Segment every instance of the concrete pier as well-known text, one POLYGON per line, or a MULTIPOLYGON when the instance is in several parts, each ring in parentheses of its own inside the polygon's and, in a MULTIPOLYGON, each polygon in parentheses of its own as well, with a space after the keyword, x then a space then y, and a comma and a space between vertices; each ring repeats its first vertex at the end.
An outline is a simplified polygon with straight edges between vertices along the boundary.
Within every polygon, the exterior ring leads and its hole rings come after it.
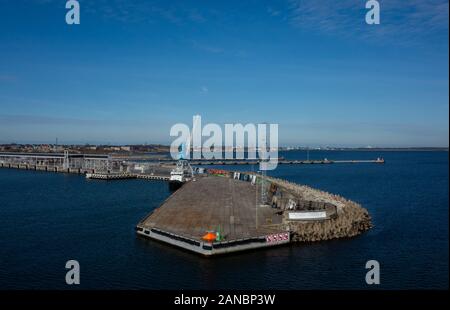
POLYGON ((115 172, 95 171, 95 169, 67 168, 60 166, 37 165, 23 164, 16 164, 6 163, 0 162, 0 168, 9 168, 25 170, 30 170, 51 172, 73 174, 85 174, 87 179, 108 180, 138 179, 153 180, 157 180, 168 181, 170 169, 160 169, 159 173, 166 173, 164 174, 155 174, 137 173, 119 172, 115 172))
POLYGON ((136 178, 136 176, 132 174, 124 173, 87 173, 86 176, 87 179, 109 180, 119 180, 136 178))
POLYGON ((140 222, 135 229, 139 235, 151 238, 207 256, 278 245, 289 243, 290 239, 290 234, 279 226, 282 222, 282 216, 268 206, 261 207, 257 193, 257 187, 248 182, 244 182, 225 177, 205 176, 187 183, 166 200, 161 207, 155 210, 140 222), (201 238, 209 231, 219 232, 223 239, 209 242, 201 238))
POLYGON ((258 248, 282 245, 293 241, 308 242, 355 236, 371 228, 370 216, 367 211, 357 204, 342 197, 275 178, 257 176, 251 173, 224 172, 219 176, 212 175, 200 177, 187 183, 166 200, 163 204, 138 223, 136 229, 138 235, 147 237, 206 256, 229 253, 258 248), (204 236, 209 232, 220 233, 221 240, 205 240, 204 236))
MULTIPOLYGON (((380 164, 385 164, 385 159, 381 158, 370 160, 330 160, 326 159, 318 160, 292 160, 280 159, 276 162, 280 165, 303 165, 314 164, 318 165, 331 164, 346 164, 350 163, 355 164, 360 164, 364 163, 369 164, 369 163, 380 164)), ((201 160, 190 160, 190 164, 198 166, 201 165, 256 165, 261 162, 258 160, 244 159, 246 160, 207 160, 203 159, 201 160)), ((173 160, 162 160, 161 162, 174 165, 177 162, 173 160)))
POLYGON ((155 180, 160 180, 167 181, 171 178, 168 176, 158 175, 140 174, 136 174, 136 178, 140 179, 155 180))
POLYGON ((86 178, 88 179, 109 180, 114 180, 135 179, 158 180, 165 180, 165 181, 169 180, 169 176, 157 175, 140 174, 124 173, 86 173, 86 178))

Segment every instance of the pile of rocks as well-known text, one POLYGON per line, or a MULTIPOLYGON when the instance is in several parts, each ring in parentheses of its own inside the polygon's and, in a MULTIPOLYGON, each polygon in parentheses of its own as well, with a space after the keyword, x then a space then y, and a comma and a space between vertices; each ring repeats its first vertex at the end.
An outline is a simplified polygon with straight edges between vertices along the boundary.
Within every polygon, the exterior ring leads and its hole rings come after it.
POLYGON ((317 201, 334 204, 337 208, 338 216, 324 221, 311 221, 285 220, 283 224, 284 228, 292 232, 291 241, 297 241, 308 242, 333 239, 337 238, 352 237, 360 234, 372 227, 371 219, 367 210, 360 205, 341 196, 311 188, 304 185, 300 185, 276 178, 266 177, 269 181, 286 190, 298 197, 310 201, 317 201))

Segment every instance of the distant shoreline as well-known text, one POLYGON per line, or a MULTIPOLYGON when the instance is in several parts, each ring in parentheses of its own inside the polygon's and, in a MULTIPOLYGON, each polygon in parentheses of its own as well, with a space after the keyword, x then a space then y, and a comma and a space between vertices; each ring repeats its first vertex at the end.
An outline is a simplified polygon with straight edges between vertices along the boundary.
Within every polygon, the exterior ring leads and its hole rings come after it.
MULTIPOLYGON (((143 154, 152 154, 156 155, 163 154, 168 154, 170 151, 170 146, 158 144, 136 145, 90 145, 62 144, 58 145, 54 144, 0 144, 0 153, 62 153, 66 150, 73 154, 113 154, 125 156, 129 156, 143 154)), ((309 152, 307 151, 316 152, 377 152, 448 152, 449 147, 360 147, 284 147, 279 147, 277 152, 292 152, 296 151, 309 152)), ((245 149, 244 152, 249 150, 245 149)))
POLYGON ((447 147, 438 147, 428 148, 424 147, 426 148, 369 148, 341 148, 319 149, 280 149, 280 151, 335 151, 354 151, 369 152, 378 151, 376 152, 383 151, 390 151, 394 152, 399 151, 407 151, 428 152, 434 152, 438 151, 444 152, 448 152, 449 148, 447 147))

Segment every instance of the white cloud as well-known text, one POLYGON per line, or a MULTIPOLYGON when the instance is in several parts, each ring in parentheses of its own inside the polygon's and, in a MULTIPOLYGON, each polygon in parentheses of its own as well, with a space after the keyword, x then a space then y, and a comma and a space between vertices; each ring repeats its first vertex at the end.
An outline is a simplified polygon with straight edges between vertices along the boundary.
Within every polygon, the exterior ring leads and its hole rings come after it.
POLYGON ((289 0, 287 19, 293 26, 309 31, 315 31, 328 34, 367 39, 381 39, 401 44, 412 43, 418 39, 425 39, 431 34, 448 29, 449 5, 447 0, 392 0, 386 1, 380 0, 381 14, 381 24, 376 26, 370 26, 365 23, 365 0, 342 0, 338 1, 330 0, 289 0))

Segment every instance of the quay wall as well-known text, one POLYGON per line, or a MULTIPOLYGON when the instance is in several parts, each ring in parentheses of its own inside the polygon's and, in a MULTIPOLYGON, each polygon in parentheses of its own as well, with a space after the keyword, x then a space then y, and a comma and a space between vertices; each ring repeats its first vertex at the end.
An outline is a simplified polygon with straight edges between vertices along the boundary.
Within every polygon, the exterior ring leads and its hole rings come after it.
MULTIPOLYGON (((49 172, 67 173, 74 174, 80 174, 93 173, 96 171, 93 169, 70 168, 63 168, 62 166, 56 165, 41 165, 25 164, 5 163, 1 163, 0 161, 0 168, 6 168, 26 170, 44 171, 49 172)), ((104 171, 100 171, 99 173, 105 173, 104 171)))
POLYGON ((85 174, 90 176, 88 177, 92 179, 107 180, 113 180, 132 179, 159 180, 166 181, 169 179, 169 175, 159 174, 155 175, 155 174, 130 173, 124 172, 98 171, 94 169, 68 168, 64 168, 61 166, 33 165, 27 164, 21 164, 1 163, 0 161, 0 168, 8 168, 26 170, 31 170, 49 172, 63 173, 72 174, 85 174))

